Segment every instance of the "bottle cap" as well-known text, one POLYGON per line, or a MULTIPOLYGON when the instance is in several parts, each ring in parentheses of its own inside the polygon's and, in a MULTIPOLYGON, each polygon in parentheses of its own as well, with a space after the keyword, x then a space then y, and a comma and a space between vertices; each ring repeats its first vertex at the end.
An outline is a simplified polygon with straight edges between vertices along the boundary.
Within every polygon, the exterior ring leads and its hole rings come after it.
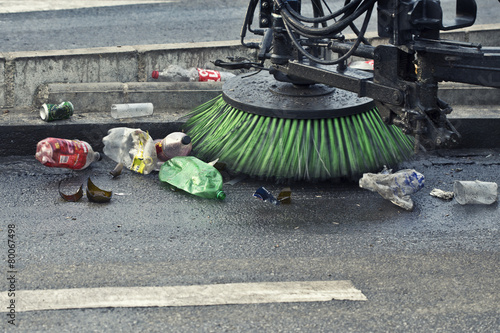
POLYGON ((226 196, 225 192, 221 190, 222 191, 217 192, 217 196, 216 194, 217 199, 222 200, 224 200, 226 196))
POLYGON ((153 71, 152 74, 152 78, 157 79, 159 78, 159 71, 153 71))

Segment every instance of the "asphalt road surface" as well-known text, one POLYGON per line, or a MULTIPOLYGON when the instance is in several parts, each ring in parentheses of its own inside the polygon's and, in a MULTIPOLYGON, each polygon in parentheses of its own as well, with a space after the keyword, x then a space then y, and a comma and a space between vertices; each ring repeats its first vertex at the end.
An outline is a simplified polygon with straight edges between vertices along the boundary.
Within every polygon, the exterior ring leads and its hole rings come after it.
MULTIPOLYGON (((173 192, 159 181, 157 173, 140 175, 127 170, 115 180, 108 174, 115 164, 106 157, 85 170, 77 171, 44 167, 32 157, 0 157, 0 201, 2 205, 1 244, 4 258, 9 257, 9 230, 15 229, 15 288, 25 290, 49 290, 118 287, 157 287, 271 282, 348 281, 366 297, 366 301, 332 300, 328 301, 252 304, 151 307, 108 307, 92 309, 80 308, 59 310, 16 312, 16 331, 66 331, 99 332, 165 331, 180 332, 203 331, 242 331, 423 332, 497 332, 500 325, 498 283, 499 244, 498 205, 459 205, 455 200, 447 201, 430 196, 433 187, 451 192, 454 180, 499 181, 500 150, 445 152, 423 155, 400 166, 418 170, 426 176, 425 188, 411 196, 416 206, 413 211, 403 210, 373 192, 361 189, 354 183, 292 184, 292 204, 275 206, 251 196, 258 187, 264 186, 276 195, 284 185, 249 179, 223 187, 228 196, 223 202, 197 198, 182 192, 173 192), (99 188, 114 192, 111 202, 106 204, 90 203, 85 196, 78 202, 65 202, 59 195, 59 183, 64 194, 74 193, 90 177, 99 188)), ((4 313, 10 299, 5 290, 0 296, 4 313)), ((12 328, 3 312, 2 327, 12 328)), ((18 307, 24 298, 20 293, 17 297, 18 307)), ((5 258, 3 271, 9 271, 5 258)))

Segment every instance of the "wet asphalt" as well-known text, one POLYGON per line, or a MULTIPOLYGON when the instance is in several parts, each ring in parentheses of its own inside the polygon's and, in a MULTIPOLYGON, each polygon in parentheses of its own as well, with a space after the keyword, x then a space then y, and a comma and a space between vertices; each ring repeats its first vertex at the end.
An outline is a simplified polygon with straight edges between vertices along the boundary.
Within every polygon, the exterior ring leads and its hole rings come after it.
POLYGON ((425 176, 425 188, 411 196, 416 206, 412 212, 401 209, 375 193, 360 188, 356 182, 292 183, 292 204, 275 206, 252 197, 253 192, 263 185, 276 196, 285 184, 247 178, 233 185, 225 184, 226 200, 220 201, 198 198, 181 191, 174 192, 159 181, 157 173, 142 175, 127 170, 115 179, 109 174, 115 163, 106 157, 81 171, 45 167, 31 156, 0 157, 0 201, 2 205, 2 243, 6 244, 7 224, 15 224, 18 241, 18 285, 20 289, 50 289, 118 286, 153 286, 272 281, 349 280, 369 298, 367 302, 330 301, 326 302, 169 308, 123 308, 27 312, 17 314, 21 331, 53 331, 61 327, 74 331, 160 331, 167 325, 174 331, 373 331, 416 332, 433 330, 494 332, 499 325, 498 306, 499 219, 498 204, 461 206, 454 200, 446 201, 428 195, 433 188, 451 191, 455 180, 499 181, 500 149, 476 149, 443 151, 421 154, 398 167, 416 169, 425 176), (79 202, 65 202, 58 193, 73 193, 90 178, 98 188, 114 192, 111 201, 105 204, 89 202, 85 195, 79 202))

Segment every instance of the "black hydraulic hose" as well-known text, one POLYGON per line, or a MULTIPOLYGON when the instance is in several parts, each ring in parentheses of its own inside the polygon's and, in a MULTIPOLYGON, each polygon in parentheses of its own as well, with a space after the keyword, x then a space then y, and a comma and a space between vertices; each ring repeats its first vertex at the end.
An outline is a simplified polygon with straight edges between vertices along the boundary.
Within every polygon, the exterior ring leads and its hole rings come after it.
MULTIPOLYGON (((360 36, 360 32, 354 23, 353 21, 349 26, 354 33, 359 37, 360 36)), ((363 36, 362 35, 361 40, 362 42, 367 45, 371 45, 370 44, 367 39, 363 36)), ((345 6, 349 4, 350 0, 345 0, 344 5, 345 6)))
MULTIPOLYGON (((356 35, 356 36, 360 37, 360 31, 359 31, 354 23, 351 23, 349 26, 351 29, 356 35)), ((363 36, 361 36, 361 41, 362 43, 367 45, 371 45, 369 41, 363 36)))
POLYGON ((374 1, 373 1, 368 9, 365 17, 363 23, 360 33, 356 41, 350 50, 346 53, 337 59, 332 61, 327 61, 313 56, 303 49, 303 48, 298 41, 293 32, 286 21, 284 21, 285 27, 292 42, 299 52, 307 58, 314 62, 325 65, 333 65, 342 62, 350 57, 356 50, 361 42, 361 40, 366 32, 371 15, 373 9, 374 1))
POLYGON ((347 12, 352 9, 357 7, 363 0, 355 0, 350 2, 346 5, 340 9, 332 13, 325 16, 312 18, 303 16, 299 13, 294 10, 288 3, 284 4, 289 13, 298 20, 309 23, 322 23, 335 18, 347 12))
POLYGON ((254 48, 258 49, 259 45, 256 43, 245 43, 244 40, 246 36, 247 27, 248 25, 248 29, 252 32, 250 28, 251 23, 252 23, 255 10, 257 6, 259 0, 251 0, 248 7, 245 18, 244 23, 242 27, 240 37, 241 35, 241 44, 246 47, 250 48, 254 48))
POLYGON ((376 0, 364 0, 358 9, 356 9, 353 13, 339 21, 325 28, 315 28, 307 26, 298 21, 292 17, 286 8, 281 9, 281 13, 284 22, 291 26, 300 33, 304 33, 315 36, 322 37, 326 35, 330 35, 339 32, 343 30, 348 26, 356 19, 374 5, 376 0))

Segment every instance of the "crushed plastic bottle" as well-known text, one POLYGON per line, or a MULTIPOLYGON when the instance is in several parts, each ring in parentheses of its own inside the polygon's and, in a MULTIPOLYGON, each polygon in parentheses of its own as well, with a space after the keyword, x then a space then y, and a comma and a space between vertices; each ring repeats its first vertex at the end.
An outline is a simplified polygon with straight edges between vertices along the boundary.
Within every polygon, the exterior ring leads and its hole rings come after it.
POLYGON ((169 65, 166 70, 162 71, 152 71, 152 78, 160 81, 173 82, 202 82, 215 81, 213 82, 225 81, 235 76, 233 73, 227 72, 223 72, 215 70, 204 69, 198 68, 192 68, 186 69, 177 65, 169 65))
POLYGON ((101 156, 98 152, 94 152, 90 144, 84 141, 49 137, 38 142, 35 157, 39 161, 44 165, 50 167, 66 168, 76 170, 81 170, 87 168, 92 162, 100 160, 101 156))
POLYGON ((454 181, 454 190, 455 198, 460 205, 473 204, 491 204, 497 201, 498 191, 498 187, 497 183, 493 182, 485 182, 477 180, 475 181, 454 181))
POLYGON ((389 200, 393 203, 407 210, 413 210, 414 204, 410 196, 423 188, 425 181, 424 175, 412 169, 406 169, 393 173, 385 167, 384 170, 377 174, 369 173, 365 173, 359 182, 360 187, 374 192, 378 192, 383 198, 389 200))
POLYGON ((227 196, 222 189, 223 181, 222 177, 217 169, 193 156, 178 156, 170 159, 161 166, 159 173, 159 177, 160 181, 165 182, 177 188, 197 196, 205 198, 223 200, 227 196))
POLYGON ((135 129, 123 127, 119 127, 108 130, 108 135, 103 138, 104 148, 103 150, 106 155, 117 163, 122 163, 124 167, 135 172, 143 174, 148 174, 155 169, 157 162, 156 148, 155 147, 154 142, 150 135, 140 129, 135 129))
POLYGON ((164 139, 160 140, 155 140, 155 144, 157 155, 159 160, 164 162, 174 157, 179 156, 187 156, 191 152, 192 148, 191 138, 183 132, 174 132, 167 135, 164 139))

